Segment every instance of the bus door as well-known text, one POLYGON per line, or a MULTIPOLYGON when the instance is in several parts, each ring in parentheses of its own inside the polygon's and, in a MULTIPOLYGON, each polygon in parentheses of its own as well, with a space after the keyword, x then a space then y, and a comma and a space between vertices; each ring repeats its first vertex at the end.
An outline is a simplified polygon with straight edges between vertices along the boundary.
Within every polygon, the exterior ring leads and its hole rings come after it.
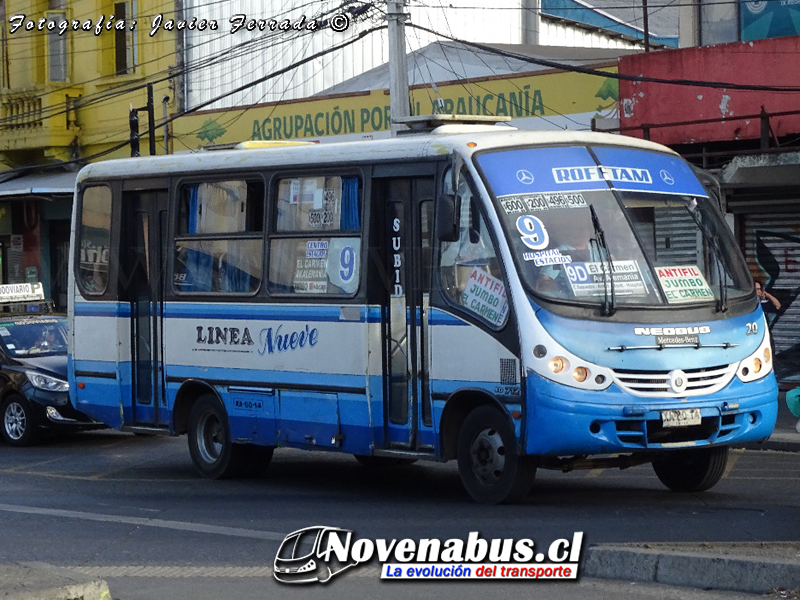
POLYGON ((167 204, 168 194, 165 189, 123 192, 119 283, 121 300, 130 304, 130 350, 131 417, 125 419, 127 425, 161 427, 167 424, 166 398, 163 365, 162 323, 167 241, 167 204))
POLYGON ((384 241, 384 264, 386 268, 386 305, 383 312, 384 378, 385 385, 384 424, 388 448, 432 451, 434 442, 428 376, 429 369, 427 319, 431 274, 431 259, 433 216, 434 176, 391 178, 374 181, 373 192, 379 194, 376 206, 383 206, 382 237, 384 241))

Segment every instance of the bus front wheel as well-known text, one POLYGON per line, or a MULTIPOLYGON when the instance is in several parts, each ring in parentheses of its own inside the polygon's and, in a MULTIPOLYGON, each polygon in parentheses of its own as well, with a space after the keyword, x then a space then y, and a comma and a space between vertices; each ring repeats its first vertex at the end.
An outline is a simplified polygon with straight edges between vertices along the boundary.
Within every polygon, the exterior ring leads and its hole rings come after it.
POLYGON ((520 456, 517 451, 516 439, 513 428, 506 417, 498 410, 490 406, 480 406, 468 414, 460 430, 457 445, 457 458, 459 471, 464 488, 475 501, 485 504, 511 503, 521 501, 529 492, 536 474, 536 464, 531 457, 520 456))
POLYGON ((199 398, 192 407, 189 416, 188 439, 190 454, 195 468, 201 476, 212 479, 218 479, 240 477, 252 473, 249 447, 232 443, 227 415, 222 405, 217 398, 211 395, 206 395, 199 398))
POLYGON ((716 447, 694 449, 671 452, 653 461, 653 468, 659 480, 670 490, 678 492, 696 492, 708 490, 718 483, 725 471, 728 455, 728 446, 714 446, 716 447))

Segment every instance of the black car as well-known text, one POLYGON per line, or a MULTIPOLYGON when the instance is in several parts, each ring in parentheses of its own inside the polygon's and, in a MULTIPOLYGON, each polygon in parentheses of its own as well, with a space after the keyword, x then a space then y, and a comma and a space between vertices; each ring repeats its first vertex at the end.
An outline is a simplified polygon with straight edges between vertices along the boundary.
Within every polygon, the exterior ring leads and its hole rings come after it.
POLYGON ((33 444, 45 430, 73 430, 103 428, 71 405, 67 375, 67 318, 58 314, 15 314, 1 313, 0 318, 0 413, 2 420, 0 431, 4 440, 10 445, 23 446, 33 444))

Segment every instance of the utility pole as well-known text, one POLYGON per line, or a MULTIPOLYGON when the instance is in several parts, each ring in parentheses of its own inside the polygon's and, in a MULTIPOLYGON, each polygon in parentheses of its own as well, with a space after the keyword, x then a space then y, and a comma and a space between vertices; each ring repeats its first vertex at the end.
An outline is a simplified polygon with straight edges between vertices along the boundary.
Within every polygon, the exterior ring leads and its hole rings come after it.
POLYGON ((644 44, 644 51, 649 53, 650 49, 649 28, 648 8, 647 4, 647 0, 642 0, 643 4, 643 22, 644 44))
POLYGON ((156 154, 154 111, 153 84, 148 82, 147 87, 147 103, 145 107, 135 108, 130 104, 129 118, 131 157, 140 157, 140 151, 139 142, 140 141, 138 112, 143 111, 147 111, 148 117, 149 152, 151 156, 156 154))
POLYGON ((406 55, 405 24, 408 15, 403 11, 407 0, 387 0, 388 32, 389 39, 390 111, 392 122, 391 127, 392 137, 396 136, 399 131, 406 130, 407 126, 394 122, 399 118, 410 116, 408 73, 406 55))

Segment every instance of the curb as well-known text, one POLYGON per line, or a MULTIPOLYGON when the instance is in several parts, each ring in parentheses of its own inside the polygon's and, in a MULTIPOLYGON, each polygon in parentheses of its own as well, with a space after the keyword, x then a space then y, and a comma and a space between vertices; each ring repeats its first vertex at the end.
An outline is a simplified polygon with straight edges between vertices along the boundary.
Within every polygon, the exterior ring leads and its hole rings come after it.
POLYGON ((766 440, 762 442, 750 442, 732 445, 733 448, 741 448, 749 450, 769 450, 787 452, 800 452, 800 434, 792 430, 791 433, 785 432, 776 432, 766 440))
POLYGON ((647 544, 636 546, 594 546, 587 548, 581 575, 596 578, 659 583, 668 585, 763 594, 776 588, 791 589, 800 588, 800 548, 798 544, 784 543, 718 544, 719 552, 703 552, 702 545, 685 545, 647 544), (737 546, 739 552, 731 554, 724 551, 726 547, 737 546), (767 556, 758 556, 765 548, 771 550, 767 556))
POLYGON ((70 570, 53 567, 42 563, 12 563, 8 564, 0 564, 0 597, 4 600, 111 600, 111 596, 107 583, 103 580, 85 576, 70 570))

